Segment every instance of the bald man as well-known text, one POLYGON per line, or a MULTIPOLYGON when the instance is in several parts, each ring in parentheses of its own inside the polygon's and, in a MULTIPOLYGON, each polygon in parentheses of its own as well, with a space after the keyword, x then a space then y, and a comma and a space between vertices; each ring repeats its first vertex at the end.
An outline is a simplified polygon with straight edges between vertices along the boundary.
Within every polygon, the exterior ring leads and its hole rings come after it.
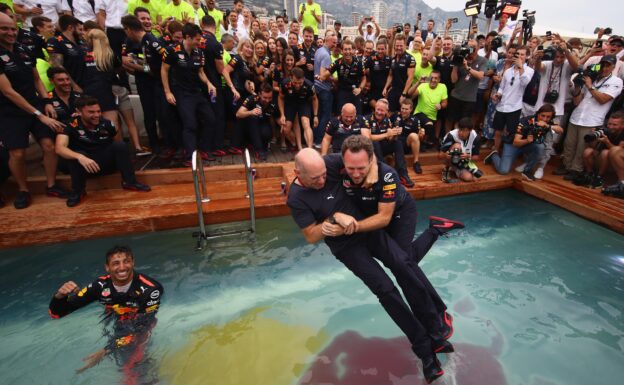
POLYGON ((334 256, 367 285, 378 298, 385 310, 410 341, 414 353, 423 361, 423 372, 427 382, 431 382, 444 374, 435 353, 452 352, 454 347, 442 337, 438 318, 434 307, 426 293, 426 289, 413 272, 413 263, 391 238, 383 231, 376 231, 345 236, 345 232, 353 229, 345 229, 339 226, 326 226, 336 222, 333 213, 340 212, 348 214, 359 220, 363 218, 343 190, 340 176, 334 172, 337 162, 341 162, 339 154, 328 155, 323 158, 314 149, 302 149, 295 158, 295 171, 296 177, 290 187, 287 204, 295 221, 300 228, 307 242, 314 243, 324 240, 334 256), (382 267, 373 258, 373 254, 394 274, 409 304, 409 308, 400 293, 382 267))
POLYGON ((47 92, 36 68, 36 62, 31 56, 30 50, 25 46, 17 42, 18 29, 15 20, 10 16, 4 13, 0 13, 0 140, 9 152, 9 167, 19 189, 13 205, 17 209, 25 209, 31 204, 31 196, 28 189, 25 153, 29 145, 29 136, 31 132, 43 150, 43 161, 47 182, 47 195, 64 198, 68 193, 55 184, 57 161, 53 139, 56 132, 62 132, 64 125, 55 119, 56 113, 51 103, 45 103, 43 98, 47 98, 47 92))
POLYGON ((368 128, 367 124, 364 118, 356 113, 356 106, 351 103, 347 103, 342 106, 340 117, 332 118, 325 128, 325 133, 321 145, 321 155, 325 155, 329 153, 330 145, 333 153, 340 153, 342 144, 347 137, 360 134, 362 128, 368 128))

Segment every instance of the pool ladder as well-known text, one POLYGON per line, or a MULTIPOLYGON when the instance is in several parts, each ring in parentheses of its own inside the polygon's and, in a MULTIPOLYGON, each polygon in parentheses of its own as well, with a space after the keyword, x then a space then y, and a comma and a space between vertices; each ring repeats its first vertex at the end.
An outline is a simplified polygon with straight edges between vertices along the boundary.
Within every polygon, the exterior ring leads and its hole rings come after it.
POLYGON ((207 232, 204 219, 203 204, 211 201, 207 194, 205 173, 201 157, 197 150, 192 153, 192 169, 199 226, 199 232, 193 233, 193 236, 198 238, 196 250, 203 250, 208 240, 219 237, 248 233, 255 234, 256 230, 256 222, 253 183, 254 176, 251 166, 251 160, 249 150, 245 149, 243 156, 247 189, 245 196, 249 200, 250 220, 250 224, 248 228, 214 232, 210 233, 207 232))

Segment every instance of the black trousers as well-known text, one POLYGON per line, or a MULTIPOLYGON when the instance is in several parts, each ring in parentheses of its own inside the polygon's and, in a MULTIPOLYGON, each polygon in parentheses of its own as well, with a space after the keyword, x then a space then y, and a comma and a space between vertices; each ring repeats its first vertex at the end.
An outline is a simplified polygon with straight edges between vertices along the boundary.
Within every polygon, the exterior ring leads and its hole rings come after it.
POLYGON ((407 174, 407 170, 405 165, 405 161, 404 150, 402 141, 397 139, 398 140, 388 140, 374 141, 373 144, 376 157, 380 160, 383 161, 385 155, 394 154, 395 166, 394 168, 396 169, 400 176, 407 174))
POLYGON ((8 166, 9 156, 8 150, 3 146, 0 146, 0 186, 8 179, 10 175, 10 171, 8 166))
POLYGON ((413 263, 384 230, 368 233, 367 243, 359 243, 335 253, 336 258, 358 277, 377 297, 381 305, 396 324, 407 337, 412 345, 413 351, 422 359, 432 355, 432 338, 427 327, 414 314, 423 314, 425 308, 432 306, 426 303, 428 297, 422 293, 426 290, 413 273, 413 263), (379 260, 393 273, 407 300, 408 306, 393 282, 373 256, 379 260))
POLYGON ((224 89, 225 88, 217 87, 216 103, 211 103, 215 117, 215 122, 212 129, 206 138, 207 142, 204 146, 203 142, 201 145, 212 151, 217 150, 222 150, 225 146, 224 141, 226 122, 226 102, 227 98, 224 89))
POLYGON ((356 108, 356 112, 358 115, 362 114, 362 103, 360 95, 356 96, 351 89, 338 89, 336 96, 336 104, 337 112, 339 115, 344 104, 350 103, 354 104, 356 108))
POLYGON ((76 151, 82 154, 93 160, 98 164, 100 171, 96 174, 89 174, 83 166, 76 160, 69 160, 66 162, 71 178, 72 190, 77 193, 81 193, 85 190, 87 177, 93 175, 103 175, 110 174, 116 171, 120 171, 123 182, 128 183, 136 183, 134 169, 129 154, 127 145, 123 142, 112 142, 112 143, 92 151, 76 151))
POLYGON ((215 123, 215 116, 211 104, 202 92, 193 93, 183 90, 174 90, 174 95, 176 99, 176 104, 182 123, 182 139, 183 145, 188 157, 197 149, 204 151, 208 151, 209 139, 215 123), (199 142, 202 146, 198 147, 198 137, 200 138, 199 142))
POLYGON ((236 121, 236 128, 232 142, 232 146, 242 148, 249 141, 253 146, 255 151, 261 153, 266 153, 268 146, 268 144, 272 136, 272 127, 268 118, 250 117, 245 119, 240 119, 236 121))
POLYGON ((159 147, 158 127, 160 127, 163 137, 167 137, 166 130, 171 130, 173 125, 165 119, 166 113, 169 109, 164 95, 164 91, 160 82, 150 77, 140 76, 136 76, 136 85, 143 111, 144 124, 149 140, 149 144, 153 151, 158 151, 159 147))

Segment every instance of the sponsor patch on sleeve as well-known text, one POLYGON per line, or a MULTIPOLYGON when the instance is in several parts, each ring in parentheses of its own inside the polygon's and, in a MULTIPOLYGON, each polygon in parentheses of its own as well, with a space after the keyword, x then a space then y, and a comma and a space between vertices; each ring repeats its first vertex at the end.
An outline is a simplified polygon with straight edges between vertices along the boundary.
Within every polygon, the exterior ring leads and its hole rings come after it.
POLYGON ((384 185, 383 188, 384 191, 393 190, 395 190, 397 186, 396 187, 396 183, 394 183, 392 184, 384 185))

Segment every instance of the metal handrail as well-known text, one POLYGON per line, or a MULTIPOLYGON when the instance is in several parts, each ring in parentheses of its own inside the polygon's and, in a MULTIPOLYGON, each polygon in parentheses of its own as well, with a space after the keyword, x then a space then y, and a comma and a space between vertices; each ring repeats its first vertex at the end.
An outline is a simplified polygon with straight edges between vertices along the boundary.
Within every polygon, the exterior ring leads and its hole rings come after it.
POLYGON ((255 205, 253 184, 254 178, 249 150, 245 149, 243 156, 246 178, 247 189, 245 197, 250 200, 250 227, 243 230, 228 231, 211 234, 207 233, 204 219, 203 204, 211 201, 207 194, 206 181, 202 160, 200 155, 197 150, 192 153, 192 170, 198 216, 198 220, 200 232, 193 234, 198 236, 197 250, 203 249, 204 243, 210 238, 214 238, 223 236, 232 235, 248 232, 254 234, 256 230, 256 224, 255 205))

